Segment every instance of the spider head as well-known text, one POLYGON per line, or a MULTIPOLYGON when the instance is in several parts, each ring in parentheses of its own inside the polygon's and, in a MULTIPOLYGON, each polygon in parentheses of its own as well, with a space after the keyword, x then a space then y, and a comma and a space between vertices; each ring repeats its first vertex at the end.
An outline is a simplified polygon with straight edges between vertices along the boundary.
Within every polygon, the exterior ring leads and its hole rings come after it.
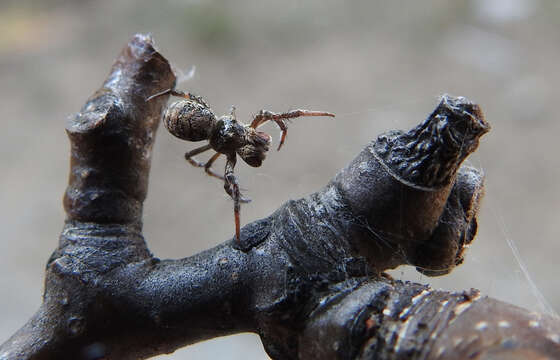
POLYGON ((237 154, 249 165, 253 167, 259 167, 262 163, 266 156, 266 152, 269 150, 269 146, 271 142, 271 137, 267 134, 263 132, 254 129, 250 127, 246 127, 246 136, 245 134, 246 143, 242 146, 237 149, 237 154))

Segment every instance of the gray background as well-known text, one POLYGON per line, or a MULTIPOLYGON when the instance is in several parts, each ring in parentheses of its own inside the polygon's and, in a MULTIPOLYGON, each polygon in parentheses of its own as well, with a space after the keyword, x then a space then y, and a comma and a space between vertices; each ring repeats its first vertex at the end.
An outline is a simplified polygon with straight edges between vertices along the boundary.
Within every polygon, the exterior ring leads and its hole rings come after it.
MULTIPOLYGON (((428 1, 173 1, 4 1, 0 3, 0 139, 2 174, 0 178, 0 341, 4 341, 35 311, 41 300, 44 264, 55 247, 64 217, 61 200, 67 180, 69 146, 64 130, 65 122, 102 82, 118 52, 134 32, 152 32, 162 53, 180 70, 196 64, 196 77, 178 87, 203 95, 219 115, 235 103, 238 117, 247 121, 262 107, 276 112, 301 107, 335 112, 338 118, 307 118, 294 120, 282 152, 272 150, 261 168, 237 167, 240 182, 254 202, 241 208, 243 224, 267 215, 288 199, 298 198, 321 187, 367 143, 379 133, 392 128, 407 129, 424 119, 437 103, 437 96, 445 92, 465 96, 480 103, 493 128, 469 162, 487 173, 487 193, 480 215, 480 230, 463 266, 444 278, 430 279, 406 268, 393 271, 394 277, 427 283, 446 289, 478 288, 484 293, 537 311, 542 309, 505 240, 513 239, 535 283, 555 310, 560 310, 557 268, 560 164, 557 156, 560 17, 560 2, 528 0, 428 1)), ((232 205, 219 182, 185 163, 182 153, 196 146, 171 137, 162 127, 155 146, 149 194, 145 209, 145 235, 154 253, 161 258, 185 257, 226 240, 233 232, 232 205)), ((257 337, 243 334, 199 344, 160 358, 179 359, 266 359, 257 337)), ((278 129, 268 124, 265 129, 277 140, 278 129)))

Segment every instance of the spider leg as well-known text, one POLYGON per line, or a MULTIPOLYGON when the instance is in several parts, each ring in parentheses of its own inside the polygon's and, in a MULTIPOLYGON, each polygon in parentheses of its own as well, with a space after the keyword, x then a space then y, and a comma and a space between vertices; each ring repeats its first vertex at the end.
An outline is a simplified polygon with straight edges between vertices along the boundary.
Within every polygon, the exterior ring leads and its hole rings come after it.
POLYGON ((214 154, 206 163, 203 163, 194 158, 194 156, 206 151, 212 149, 212 145, 208 144, 201 147, 197 148, 185 153, 185 159, 192 165, 196 167, 204 167, 205 172, 209 175, 215 177, 224 181, 224 177, 214 172, 211 168, 212 165, 215 161, 221 154, 219 153, 214 154))
POLYGON ((280 149, 285 141, 287 134, 287 126, 284 120, 289 119, 306 116, 327 116, 334 117, 335 115, 331 113, 327 112, 306 110, 302 109, 298 109, 282 113, 276 113, 266 110, 261 110, 255 117, 250 126, 255 129, 267 121, 274 121, 279 127, 281 131, 281 136, 279 144, 277 150, 281 150, 280 149))
POLYGON ((170 90, 170 94, 174 96, 186 98, 186 99, 194 101, 202 105, 207 108, 209 108, 208 104, 205 101, 202 97, 187 92, 187 93, 180 91, 174 90, 170 90))
POLYGON ((169 94, 174 96, 186 98, 186 99, 194 101, 204 106, 205 107, 209 108, 208 104, 206 103, 202 97, 193 94, 175 90, 173 89, 169 89, 165 90, 150 96, 144 100, 147 102, 155 98, 169 94))
POLYGON ((145 102, 151 101, 152 99, 168 94, 172 91, 174 91, 171 89, 167 89, 163 91, 162 91, 150 96, 149 97, 145 99, 145 102))
POLYGON ((240 193, 239 186, 236 178, 234 174, 234 169, 236 162, 236 155, 234 154, 232 155, 228 155, 225 167, 225 175, 224 188, 226 192, 231 196, 234 202, 235 235, 238 244, 240 240, 240 204, 249 202, 250 200, 243 197, 240 193))
POLYGON ((248 203, 252 200, 244 197, 240 192, 241 189, 238 184, 237 179, 234 174, 234 168, 236 164, 236 155, 230 156, 228 154, 228 159, 226 162, 225 170, 225 174, 224 178, 225 178, 224 188, 227 194, 234 199, 235 194, 234 190, 237 189, 238 194, 240 203, 248 203))
POLYGON ((207 162, 204 166, 205 170, 205 172, 209 175, 217 178, 221 180, 225 180, 224 176, 222 176, 214 172, 211 168, 212 165, 222 154, 218 152, 216 152, 207 162))

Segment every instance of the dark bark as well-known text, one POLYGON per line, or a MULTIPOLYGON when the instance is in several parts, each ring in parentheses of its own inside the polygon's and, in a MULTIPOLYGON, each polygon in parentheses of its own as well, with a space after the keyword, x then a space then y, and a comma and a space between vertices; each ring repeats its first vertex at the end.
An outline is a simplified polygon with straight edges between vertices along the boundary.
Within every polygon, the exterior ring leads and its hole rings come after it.
POLYGON ((170 352, 183 346, 218 336, 247 331, 259 333, 270 356, 276 359, 387 359, 534 358, 538 356, 560 357, 560 322, 483 296, 474 290, 461 293, 438 292, 423 285, 393 281, 381 273, 402 264, 412 264, 427 275, 443 275, 462 262, 464 249, 475 237, 478 205, 483 193, 483 175, 476 170, 460 164, 478 145, 478 140, 489 128, 478 106, 465 99, 446 96, 425 122, 408 132, 393 131, 378 137, 325 187, 303 199, 287 202, 271 215, 242 228, 240 245, 231 240, 194 256, 179 260, 159 260, 150 253, 141 232, 142 203, 146 195, 152 146, 166 96, 145 103, 146 97, 174 86, 175 78, 167 62, 153 47, 151 38, 137 34, 118 58, 102 88, 93 95, 67 129, 71 144, 71 172, 64 203, 68 216, 57 248, 47 263, 44 302, 34 317, 0 347, 0 359, 137 359, 170 352))

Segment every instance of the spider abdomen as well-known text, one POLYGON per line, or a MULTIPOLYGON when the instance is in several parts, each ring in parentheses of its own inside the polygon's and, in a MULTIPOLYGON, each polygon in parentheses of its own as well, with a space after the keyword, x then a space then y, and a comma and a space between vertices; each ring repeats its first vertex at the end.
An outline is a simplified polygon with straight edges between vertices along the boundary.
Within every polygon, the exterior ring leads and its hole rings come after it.
POLYGON ((171 134, 181 139, 189 141, 199 141, 209 139, 210 132, 216 122, 216 118, 214 114, 209 108, 205 107, 198 103, 187 100, 181 100, 171 104, 167 109, 163 117, 163 121, 164 125, 171 134))

